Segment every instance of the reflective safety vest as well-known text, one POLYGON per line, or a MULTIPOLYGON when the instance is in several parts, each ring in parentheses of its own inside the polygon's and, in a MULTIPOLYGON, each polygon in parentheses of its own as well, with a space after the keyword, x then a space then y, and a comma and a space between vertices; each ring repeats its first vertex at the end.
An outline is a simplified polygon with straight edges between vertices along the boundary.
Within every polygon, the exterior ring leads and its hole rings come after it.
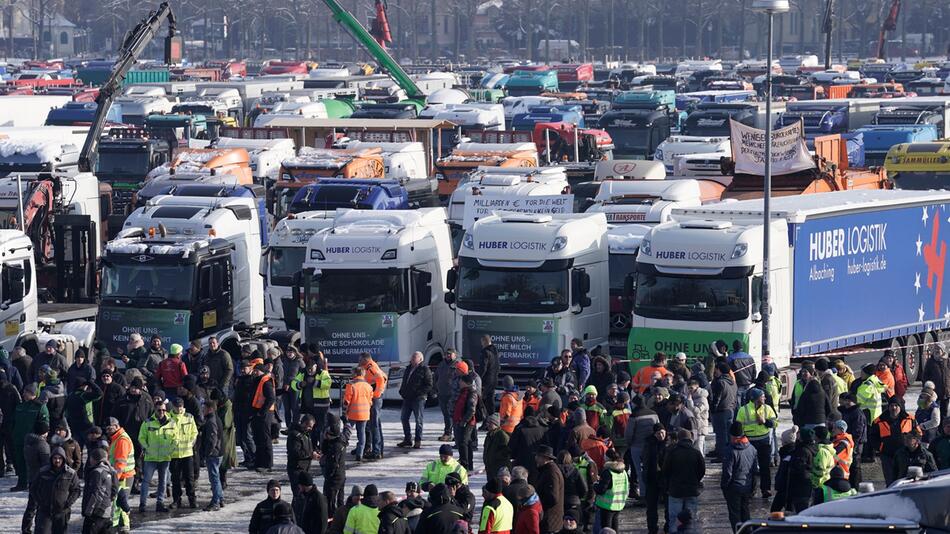
POLYGON ((810 479, 813 488, 819 488, 823 486, 826 481, 830 479, 830 473, 836 463, 836 456, 833 447, 829 444, 818 444, 811 468, 810 479))
POLYGON ((379 511, 377 508, 370 507, 364 504, 360 504, 349 511, 343 533, 346 534, 377 534, 380 526, 379 511))
POLYGON ((122 428, 110 437, 110 443, 108 452, 110 463, 115 470, 119 481, 130 479, 134 477, 135 471, 135 464, 134 445, 126 431, 122 428))
POLYGON ((176 451, 176 445, 178 431, 176 422, 169 416, 167 422, 162 424, 154 415, 141 426, 139 434, 139 442, 143 449, 143 460, 147 462, 161 462, 170 461, 176 451))
POLYGON ((468 485, 468 476, 466 468, 453 458, 451 458, 448 463, 442 463, 441 459, 432 461, 427 464, 418 485, 423 486, 427 482, 433 485, 444 483, 446 475, 453 472, 459 475, 462 483, 468 485))
POLYGON ((829 502, 840 499, 846 498, 857 494, 856 490, 852 488, 847 491, 843 492, 839 492, 827 486, 822 486, 822 490, 823 502, 829 502))
POLYGON ((885 391, 885 387, 877 376, 873 375, 864 380, 857 389, 856 394, 857 403, 860 409, 869 411, 869 420, 873 421, 879 417, 882 413, 881 398, 882 393, 885 391))
MULTIPOLYGON (((266 383, 273 380, 272 376, 269 374, 264 374, 258 382, 252 401, 252 407, 257 410, 258 410, 264 406, 265 399, 263 391, 266 383)), ((274 412, 276 403, 272 403, 268 411, 274 412)))
POLYGON ((499 415, 501 422, 501 428, 511 435, 514 432, 515 428, 520 422, 523 416, 523 403, 518 397, 517 392, 507 392, 502 395, 499 410, 499 415))
POLYGON ((479 533, 504 533, 509 532, 513 529, 514 513, 514 509, 510 501, 500 494, 487 501, 483 504, 479 529, 479 533))
POLYGON ((346 416, 349 421, 368 421, 370 417, 370 410, 373 397, 373 391, 369 384, 363 379, 356 379, 346 385, 344 393, 344 402, 346 406, 346 416))
POLYGON ((804 390, 804 385, 801 380, 796 380, 793 388, 792 399, 791 405, 793 409, 797 408, 798 403, 804 390))
MULTIPOLYGON (((880 439, 879 452, 883 451, 885 439, 890 437, 894 431, 891 426, 890 422, 878 418, 874 423, 878 428, 880 439)), ((902 435, 910 433, 914 431, 916 426, 916 421, 908 415, 899 421, 899 428, 897 431, 902 435)))
POLYGON ((597 507, 611 511, 618 512, 623 510, 629 493, 629 480, 626 471, 616 472, 611 470, 610 472, 612 479, 611 486, 604 494, 596 496, 595 503, 597 507))
POLYGON ((779 412, 780 403, 781 383, 777 376, 772 376, 765 384, 765 390, 769 397, 772 409, 777 413, 779 412))
POLYGON ((834 378, 836 385, 837 389, 837 393, 840 395, 846 393, 848 390, 848 385, 846 381, 835 373, 832 373, 832 377, 834 378))
POLYGON ((739 409, 736 420, 741 423, 745 434, 750 439, 758 439, 770 435, 771 431, 770 427, 758 422, 757 416, 762 415, 768 421, 773 421, 778 417, 770 405, 764 404, 760 407, 756 409, 754 401, 750 401, 739 409))
POLYGON ((835 462, 838 467, 841 467, 844 472, 845 476, 849 475, 850 466, 852 462, 852 458, 854 446, 854 441, 850 434, 844 433, 833 438, 833 445, 836 450, 836 457, 835 462), (843 449, 838 451, 839 445, 844 445, 843 449))
POLYGON ((191 457, 194 453, 194 443, 196 442, 198 434, 197 426, 193 416, 187 412, 181 414, 173 413, 170 416, 174 422, 176 429, 175 449, 172 455, 172 459, 178 459, 191 457))
MULTIPOLYGON (((314 383, 312 388, 309 388, 309 394, 313 400, 328 400, 330 397, 330 392, 332 384, 332 378, 327 370, 324 370, 314 377, 314 383)), ((303 399, 304 391, 308 389, 304 386, 305 374, 302 372, 297 374, 291 383, 291 389, 297 393, 298 399, 303 399)))
POLYGON ((574 466, 578 471, 581 477, 585 482, 589 482, 589 473, 591 462, 586 455, 581 455, 580 458, 575 459, 574 466))

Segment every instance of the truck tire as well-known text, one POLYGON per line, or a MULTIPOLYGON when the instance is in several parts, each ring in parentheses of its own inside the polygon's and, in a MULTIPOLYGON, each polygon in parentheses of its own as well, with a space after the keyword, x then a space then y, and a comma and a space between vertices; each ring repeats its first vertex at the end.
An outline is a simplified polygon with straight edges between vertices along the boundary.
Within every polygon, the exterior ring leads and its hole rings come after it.
MULTIPOLYGON (((903 338, 895 338, 890 340, 889 345, 885 347, 885 350, 889 350, 893 351, 896 361, 900 363, 904 366, 905 372, 907 369, 907 355, 909 351, 905 346, 909 343, 903 338)), ((911 337, 910 342, 911 344, 915 343, 913 337, 911 337)))

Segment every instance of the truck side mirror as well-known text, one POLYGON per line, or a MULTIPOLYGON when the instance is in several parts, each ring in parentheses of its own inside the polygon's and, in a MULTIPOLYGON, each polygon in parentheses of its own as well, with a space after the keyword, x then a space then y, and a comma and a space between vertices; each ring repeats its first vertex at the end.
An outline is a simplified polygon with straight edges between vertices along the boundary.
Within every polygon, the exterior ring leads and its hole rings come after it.
POLYGON ((762 314, 759 312, 754 312, 751 317, 753 322, 757 323, 762 321, 763 319, 762 314))
POLYGON ((455 293, 451 291, 449 291, 444 294, 444 302, 449 305, 453 305, 455 302, 455 293))
POLYGON ((635 296, 636 284, 635 273, 628 273, 624 280, 622 299, 625 311, 628 311, 632 308, 633 300, 635 296))
POLYGON ((265 247, 262 252, 259 264, 259 274, 266 279, 267 276, 269 255, 269 248, 265 247))
POLYGON ((446 277, 446 286, 450 292, 454 291, 458 282, 458 271, 456 267, 453 267, 447 272, 446 277))
POLYGON ((572 290, 574 303, 580 306, 581 309, 588 307, 593 303, 589 296, 590 288, 590 275, 583 269, 575 269, 572 273, 572 290))

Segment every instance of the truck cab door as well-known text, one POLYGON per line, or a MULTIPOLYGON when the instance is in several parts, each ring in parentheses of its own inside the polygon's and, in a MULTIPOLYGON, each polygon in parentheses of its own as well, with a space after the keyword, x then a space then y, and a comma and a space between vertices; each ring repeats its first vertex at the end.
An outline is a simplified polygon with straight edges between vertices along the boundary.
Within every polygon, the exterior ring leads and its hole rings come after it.
POLYGON ((217 259, 202 265, 198 268, 196 309, 193 321, 196 321, 194 330, 199 334, 195 337, 200 337, 214 333, 231 326, 233 322, 233 292, 230 263, 227 259, 217 259))
POLYGON ((28 329, 36 330, 36 301, 35 294, 32 290, 34 276, 32 271, 31 260, 27 259, 5 261, 0 268, 0 322, 3 328, 1 345, 8 350, 12 349, 19 335, 28 329))
POLYGON ((432 277, 431 267, 425 263, 408 269, 410 316, 410 336, 408 340, 410 347, 421 347, 413 350, 424 350, 433 339, 434 320, 433 307, 432 277))

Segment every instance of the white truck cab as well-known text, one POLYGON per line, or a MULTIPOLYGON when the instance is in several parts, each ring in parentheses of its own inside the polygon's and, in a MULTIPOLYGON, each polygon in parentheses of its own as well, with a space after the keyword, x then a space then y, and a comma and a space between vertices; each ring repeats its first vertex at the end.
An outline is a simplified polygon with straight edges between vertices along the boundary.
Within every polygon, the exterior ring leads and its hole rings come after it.
POLYGON ((498 350, 503 375, 508 374, 521 381, 538 376, 560 350, 569 347, 572 338, 578 338, 594 353, 607 352, 609 303, 607 222, 603 214, 541 214, 497 212, 490 216, 479 219, 463 238, 457 265, 448 277, 451 291, 446 298, 455 308, 455 345, 461 348, 461 354, 478 354, 481 336, 489 334, 498 350))
POLYGON ((608 180, 603 182, 594 200, 595 204, 587 209, 587 213, 604 213, 608 223, 620 224, 631 223, 650 223, 655 224, 669 220, 672 210, 679 207, 697 207, 702 205, 701 187, 696 180, 684 179, 682 180, 608 180))
POLYGON ((360 353, 369 352, 389 377, 386 398, 397 398, 404 371, 413 352, 422 351, 429 363, 440 361, 451 339, 453 317, 444 299, 446 288, 445 275, 453 265, 444 208, 423 208, 417 210, 347 211, 336 216, 331 227, 318 232, 308 242, 304 268, 299 278, 304 297, 301 324, 303 342, 317 344, 327 357, 332 375, 347 377, 350 369, 359 361, 360 353))
POLYGON ((0 346, 9 351, 23 342, 24 337, 36 333, 38 328, 38 315, 37 284, 33 246, 29 238, 21 231, 14 229, 2 229, 0 233, 0 294, 0 322, 3 326, 3 335, 0 346))
POLYGON ((657 146, 654 156, 654 160, 663 162, 667 173, 672 174, 676 172, 675 163, 678 156, 714 153, 731 153, 731 141, 729 137, 713 137, 676 135, 670 137, 657 146))
POLYGON ((107 243, 102 260, 102 280, 96 328, 97 338, 113 351, 125 346, 131 331, 160 335, 165 343, 183 343, 217 334, 221 342, 240 337, 240 332, 264 323, 264 295, 263 280, 257 268, 261 254, 261 231, 256 200, 248 197, 194 197, 158 196, 129 216, 117 238, 107 243))
POLYGON ((115 98, 115 103, 121 105, 123 122, 140 125, 144 123, 147 116, 153 114, 166 114, 171 112, 175 104, 174 100, 168 98, 164 88, 159 87, 132 85, 127 88, 123 94, 115 98))
POLYGON ((554 97, 532 96, 510 96, 502 99, 501 103, 504 109, 505 120, 510 123, 516 114, 528 113, 530 107, 548 105, 559 105, 563 103, 561 99, 554 97))

